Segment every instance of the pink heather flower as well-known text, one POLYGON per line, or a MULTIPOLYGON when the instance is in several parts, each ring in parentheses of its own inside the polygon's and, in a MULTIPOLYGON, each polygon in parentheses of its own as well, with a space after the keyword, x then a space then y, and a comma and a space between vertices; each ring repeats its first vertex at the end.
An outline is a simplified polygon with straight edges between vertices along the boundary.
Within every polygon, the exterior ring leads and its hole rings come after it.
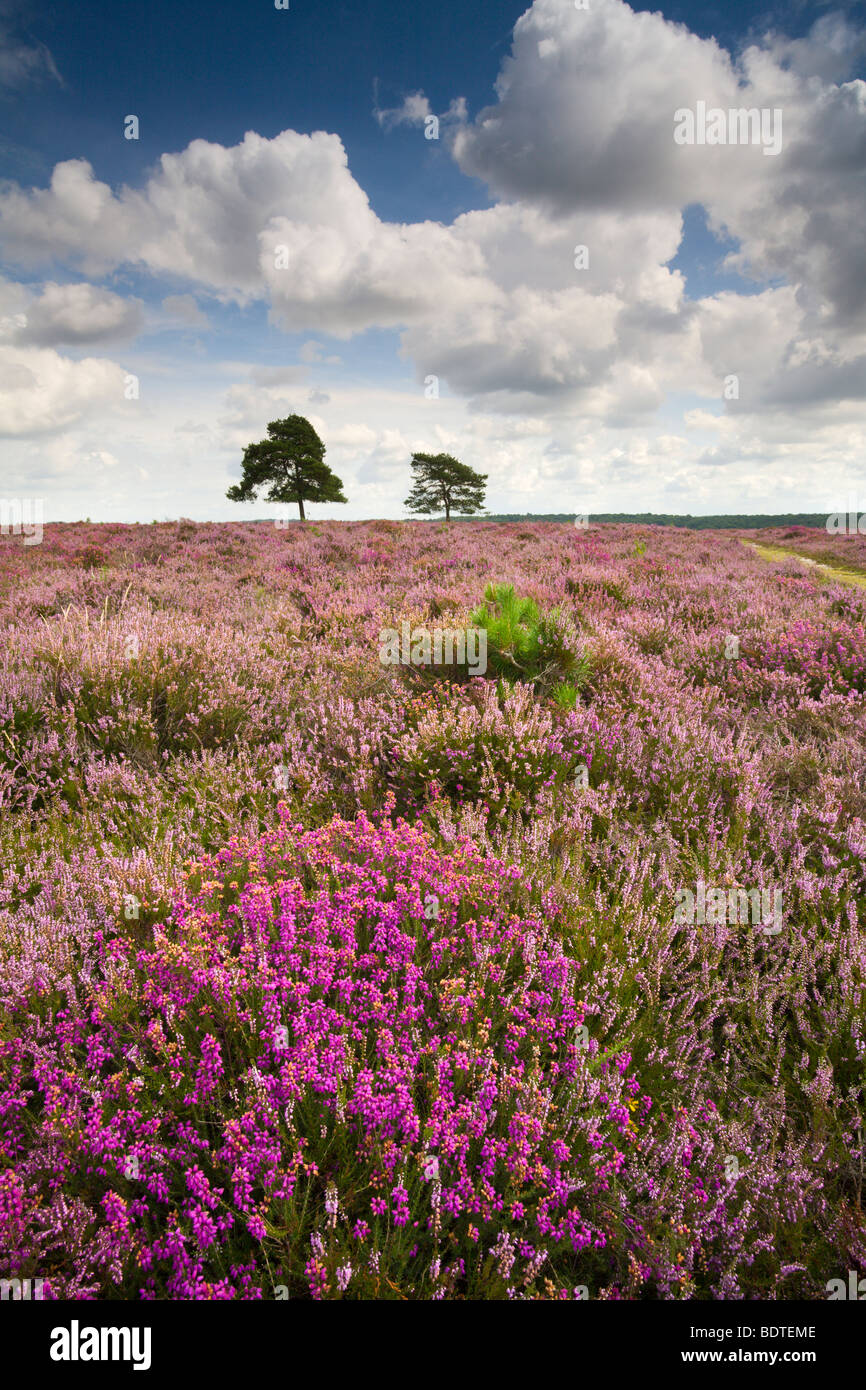
POLYGON ((307 1263, 304 1271, 307 1278, 311 1296, 314 1300, 318 1301, 322 1299, 328 1288, 327 1279, 327 1270, 318 1257, 314 1256, 307 1263))
POLYGON ((408 1192, 405 1187, 398 1185, 393 1189, 392 1194, 394 1206, 393 1217, 395 1225, 400 1226, 407 1224, 410 1218, 408 1206, 408 1192))

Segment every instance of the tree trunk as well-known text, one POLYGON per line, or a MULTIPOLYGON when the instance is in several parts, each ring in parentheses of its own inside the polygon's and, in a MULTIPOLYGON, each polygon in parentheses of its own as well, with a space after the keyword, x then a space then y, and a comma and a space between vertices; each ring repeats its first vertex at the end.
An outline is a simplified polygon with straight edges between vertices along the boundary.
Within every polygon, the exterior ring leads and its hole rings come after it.
POLYGON ((445 502, 446 522, 450 522, 450 501, 446 496, 445 502))
POLYGON ((298 499, 300 518, 301 522, 305 521, 305 513, 303 499, 299 494, 298 499))

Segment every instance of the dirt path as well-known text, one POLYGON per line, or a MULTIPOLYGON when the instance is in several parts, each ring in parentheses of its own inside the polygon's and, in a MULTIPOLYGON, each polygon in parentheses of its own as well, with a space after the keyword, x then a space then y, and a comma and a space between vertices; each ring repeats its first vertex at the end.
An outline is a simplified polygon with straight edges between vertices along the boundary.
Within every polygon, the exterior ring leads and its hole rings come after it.
POLYGON ((847 570, 837 569, 812 559, 793 550, 770 544, 760 544, 744 541, 742 543, 753 550, 766 560, 774 560, 784 558, 794 558, 805 564, 817 568, 826 578, 839 582, 851 584, 866 588, 866 575, 847 570))

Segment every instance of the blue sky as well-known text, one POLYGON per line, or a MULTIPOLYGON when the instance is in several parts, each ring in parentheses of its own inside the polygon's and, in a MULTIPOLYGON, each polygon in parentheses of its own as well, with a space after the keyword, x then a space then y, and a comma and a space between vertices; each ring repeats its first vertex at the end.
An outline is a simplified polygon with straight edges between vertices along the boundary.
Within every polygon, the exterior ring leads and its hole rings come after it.
POLYGON ((7 494, 44 497, 48 519, 267 515, 226 502, 246 442, 263 436, 267 421, 297 410, 314 420, 351 502, 314 512, 342 517, 403 515, 412 449, 447 449, 487 473, 490 510, 838 510, 865 488, 862 409, 866 385, 863 219, 866 120, 862 6, 665 5, 660 11, 610 0, 475 3, 322 5, 294 0, 287 12, 258 1, 35 6, 0 0, 0 437, 7 494), (678 145, 673 113, 700 104, 725 112, 732 106, 782 113, 785 135, 776 154, 754 144, 678 145), (124 139, 124 117, 137 116, 139 139, 124 139), (425 118, 436 115, 440 138, 425 139, 425 118), (589 265, 575 267, 576 245, 587 245, 589 265))

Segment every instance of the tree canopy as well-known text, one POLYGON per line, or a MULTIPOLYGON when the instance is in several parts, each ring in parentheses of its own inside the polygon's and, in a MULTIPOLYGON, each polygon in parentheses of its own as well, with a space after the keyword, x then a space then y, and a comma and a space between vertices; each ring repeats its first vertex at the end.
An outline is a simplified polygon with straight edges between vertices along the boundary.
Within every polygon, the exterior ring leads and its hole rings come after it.
POLYGON ((411 464, 414 474, 412 490, 404 505, 411 511, 420 514, 430 514, 445 511, 446 521, 450 519, 452 509, 465 515, 470 515, 483 510, 487 474, 481 474, 447 454, 413 453, 411 464))
POLYGON ((301 521, 305 520, 304 502, 346 502, 341 481, 324 462, 325 446, 310 422, 304 417, 294 414, 286 418, 268 423, 268 439, 248 445, 243 455, 243 474, 240 482, 229 489, 226 496, 233 501, 251 501, 257 497, 258 490, 270 484, 264 500, 282 503, 297 502, 301 521))

